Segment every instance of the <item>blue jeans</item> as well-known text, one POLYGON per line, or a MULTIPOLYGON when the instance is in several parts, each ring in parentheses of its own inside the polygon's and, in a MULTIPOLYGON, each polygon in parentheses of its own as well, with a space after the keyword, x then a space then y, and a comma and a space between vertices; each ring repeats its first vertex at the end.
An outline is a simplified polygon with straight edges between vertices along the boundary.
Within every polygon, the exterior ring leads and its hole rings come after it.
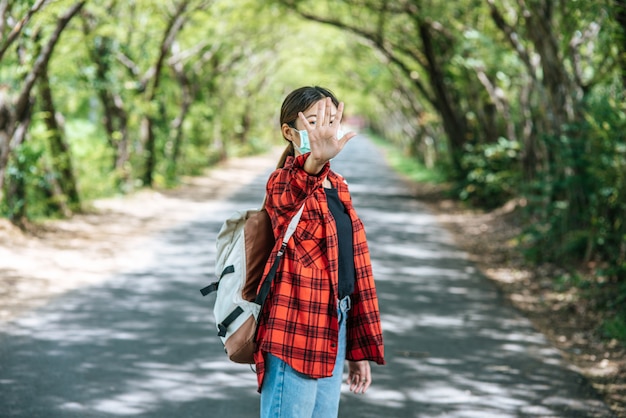
POLYGON ((338 302, 339 338, 337 356, 332 377, 314 379, 297 372, 282 360, 268 353, 265 360, 265 374, 261 392, 261 418, 326 418, 337 417, 338 413, 346 350, 346 322, 351 300, 347 297, 338 302))

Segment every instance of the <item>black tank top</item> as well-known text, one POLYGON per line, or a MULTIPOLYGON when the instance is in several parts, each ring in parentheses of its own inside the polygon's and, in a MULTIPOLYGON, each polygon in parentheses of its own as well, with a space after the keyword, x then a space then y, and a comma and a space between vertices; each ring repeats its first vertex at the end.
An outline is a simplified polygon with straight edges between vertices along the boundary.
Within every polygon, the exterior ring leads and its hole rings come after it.
POLYGON ((335 220, 337 230, 339 255, 338 256, 338 270, 339 276, 338 282, 339 300, 347 296, 354 292, 355 275, 353 241, 353 233, 351 220, 343 204, 339 198, 337 189, 333 188, 324 188, 328 202, 328 206, 335 220))

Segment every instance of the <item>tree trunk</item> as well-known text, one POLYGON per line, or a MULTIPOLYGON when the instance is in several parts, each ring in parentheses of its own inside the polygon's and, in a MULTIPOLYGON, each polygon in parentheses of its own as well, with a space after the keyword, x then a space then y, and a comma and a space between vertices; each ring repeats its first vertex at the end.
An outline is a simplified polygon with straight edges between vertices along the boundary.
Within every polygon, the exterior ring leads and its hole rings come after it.
POLYGON ((154 183, 154 176, 156 165, 156 157, 155 153, 156 149, 156 142, 153 125, 154 125, 152 117, 146 115, 142 118, 141 125, 141 134, 143 139, 144 147, 143 151, 144 155, 144 170, 141 179, 144 186, 152 187, 154 183))
POLYGON ((533 89, 533 78, 529 76, 527 82, 522 83, 522 89, 520 93, 520 115, 522 120, 521 125, 521 132, 523 145, 521 158, 522 170, 522 174, 524 179, 529 182, 537 178, 537 173, 542 171, 539 166, 541 159, 538 155, 538 140, 532 113, 531 96, 533 89))
POLYGON ((448 138, 449 149, 452 167, 456 178, 464 177, 461 161, 463 150, 467 135, 467 123, 465 119, 458 110, 456 104, 452 99, 450 92, 450 87, 446 85, 443 70, 438 58, 438 53, 435 49, 429 25, 421 21, 418 29, 422 41, 424 54, 428 62, 427 70, 429 75, 430 82, 434 92, 436 107, 442 119, 443 126, 448 138))
MULTIPOLYGON (((159 88, 161 75, 166 56, 169 52, 177 34, 181 30, 186 19, 184 14, 188 6, 189 0, 182 0, 175 13, 170 20, 162 41, 159 56, 153 68, 153 73, 150 84, 147 90, 146 101, 149 103, 154 101, 159 88)), ((153 186, 154 176, 157 161, 156 158, 156 136, 154 130, 154 116, 147 114, 142 118, 142 128, 145 157, 145 163, 142 178, 144 186, 153 186)))
POLYGON ((31 115, 30 110, 34 101, 31 98, 31 104, 26 111, 20 114, 20 119, 9 127, 11 134, 7 141, 6 154, 3 154, 3 158, 6 158, 3 168, 5 169, 10 166, 12 159, 14 170, 10 170, 8 175, 3 171, 0 181, 0 190, 5 192, 5 201, 7 205, 9 214, 9 220, 21 228, 24 228, 27 216, 26 183, 25 184, 24 174, 28 168, 20 158, 11 158, 13 154, 13 150, 23 143, 31 120, 31 115), (13 143, 18 145, 12 146, 13 143))
POLYGON ((8 210, 8 217, 9 221, 20 228, 24 228, 27 218, 27 206, 26 187, 24 174, 28 169, 27 165, 19 157, 11 160, 14 161, 14 170, 11 170, 7 176, 6 181, 6 195, 5 200, 8 210))
MULTIPOLYGON (((511 141, 517 141, 517 136, 515 126, 510 107, 509 102, 500 88, 496 86, 496 83, 492 81, 483 68, 475 68, 477 77, 487 93, 496 110, 504 124, 507 139, 511 141)), ((486 136, 495 139, 499 136, 499 128, 497 133, 491 133, 492 127, 486 126, 484 127, 486 136)), ((495 113, 493 119, 494 120, 485 122, 486 124, 491 125, 495 128, 496 123, 495 113)), ((488 112, 492 109, 485 108, 485 120, 489 119, 488 112)))
POLYGON ((0 189, 1 191, 5 174, 5 169, 9 159, 11 147, 11 142, 16 126, 15 116, 13 104, 13 99, 9 94, 7 87, 0 86, 0 189))
MULTIPOLYGON (((123 185, 129 181, 130 175, 127 163, 130 157, 129 150, 128 114, 125 108, 124 101, 121 96, 109 82, 111 54, 110 39, 102 36, 99 43, 89 50, 89 54, 96 67, 94 83, 99 100, 103 108, 103 123, 109 144, 114 151, 112 164, 116 175, 117 188, 123 188, 123 185)), ((83 33, 88 36, 96 28, 91 22, 91 16, 85 13, 83 17, 83 33)), ((112 14, 113 4, 107 11, 112 14)))
MULTIPOLYGON (((37 0, 20 20, 14 24, 11 30, 7 35, 5 40, 0 37, 0 61, 8 49, 19 37, 23 29, 28 23, 34 14, 36 14, 46 4, 47 0, 37 0)), ((10 20, 5 14, 12 5, 13 4, 7 3, 0 14, 1 24, 3 25, 10 20)))
POLYGON ((23 80, 21 90, 15 98, 9 96, 0 91, 0 190, 4 189, 5 174, 12 150, 18 147, 25 138, 28 127, 32 102, 31 92, 38 78, 47 66, 55 46, 59 39, 61 34, 69 22, 85 4, 86 0, 82 0, 71 7, 57 20, 57 25, 49 40, 35 60, 30 71, 23 80))
POLYGON ((243 145, 246 141, 248 137, 249 132, 252 125, 250 102, 248 101, 245 106, 240 118, 240 130, 234 137, 239 143, 243 145))
POLYGON ((54 179, 58 184, 58 188, 53 188, 55 194, 62 193, 62 196, 55 195, 55 199, 67 217, 72 212, 80 211, 81 202, 74 173, 70 149, 64 137, 64 132, 57 118, 57 114, 50 87, 47 68, 41 73, 39 85, 41 98, 41 105, 44 112, 44 122, 47 128, 48 132, 49 147, 51 155, 51 167, 54 179))
MULTIPOLYGON (((193 101, 193 98, 196 93, 196 89, 190 81, 188 76, 185 74, 184 67, 180 61, 175 63, 171 66, 181 90, 181 103, 177 117, 172 122, 170 131, 169 146, 170 150, 168 174, 172 179, 176 174, 178 160, 180 156, 180 151, 182 147, 183 135, 183 125, 193 101)), ((177 45, 173 45, 173 49, 177 49, 177 45)))
POLYGON ((621 33, 617 44, 620 51, 618 57, 621 69, 622 86, 626 89, 626 0, 614 0, 615 6, 615 20, 619 25, 621 29, 621 33))

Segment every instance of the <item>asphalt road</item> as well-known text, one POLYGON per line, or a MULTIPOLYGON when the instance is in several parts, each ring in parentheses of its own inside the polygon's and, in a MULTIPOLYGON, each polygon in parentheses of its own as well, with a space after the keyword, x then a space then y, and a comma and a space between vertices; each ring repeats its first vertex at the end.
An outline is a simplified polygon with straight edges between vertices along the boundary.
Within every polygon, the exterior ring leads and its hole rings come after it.
MULTIPOLYGON (((352 395, 344 386, 340 417, 452 417, 456 418, 521 417, 609 417, 613 416, 588 383, 566 365, 559 354, 527 320, 505 302, 492 283, 483 277, 424 207, 411 198, 409 190, 384 163, 380 152, 364 137, 356 137, 332 164, 349 182, 355 205, 365 224, 370 244, 380 301, 388 366, 373 366, 374 383, 366 395, 352 395)), ((258 417, 258 399, 254 374, 247 366, 228 363, 215 332, 212 317, 212 296, 203 299, 198 290, 213 279, 214 238, 224 219, 234 210, 257 206, 262 199, 265 174, 231 198, 211 204, 201 218, 161 234, 150 245, 155 262, 115 275, 105 282, 67 294, 0 327, 0 417, 56 418, 61 417, 191 417, 258 417)))

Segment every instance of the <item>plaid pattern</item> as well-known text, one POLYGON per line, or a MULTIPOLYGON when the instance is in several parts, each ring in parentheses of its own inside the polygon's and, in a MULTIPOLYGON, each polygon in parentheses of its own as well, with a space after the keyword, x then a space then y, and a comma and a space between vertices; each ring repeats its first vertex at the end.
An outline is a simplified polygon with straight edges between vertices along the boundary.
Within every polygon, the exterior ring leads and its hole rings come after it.
POLYGON ((348 326, 347 359, 355 361, 367 359, 384 365, 384 350, 378 303, 364 227, 353 208, 347 185, 342 177, 331 171, 328 163, 318 176, 311 176, 302 169, 308 154, 288 159, 284 168, 274 171, 267 182, 267 207, 278 242, 272 253, 265 270, 266 275, 278 250, 288 223, 306 199, 304 212, 294 235, 289 242, 278 273, 272 284, 272 288, 260 315, 255 358, 260 391, 264 374, 263 352, 271 353, 285 361, 297 371, 313 378, 331 377, 336 357, 338 333, 337 310, 338 280, 338 244, 336 226, 328 207, 322 184, 323 179, 326 175, 334 186, 352 221, 356 278, 348 326))

